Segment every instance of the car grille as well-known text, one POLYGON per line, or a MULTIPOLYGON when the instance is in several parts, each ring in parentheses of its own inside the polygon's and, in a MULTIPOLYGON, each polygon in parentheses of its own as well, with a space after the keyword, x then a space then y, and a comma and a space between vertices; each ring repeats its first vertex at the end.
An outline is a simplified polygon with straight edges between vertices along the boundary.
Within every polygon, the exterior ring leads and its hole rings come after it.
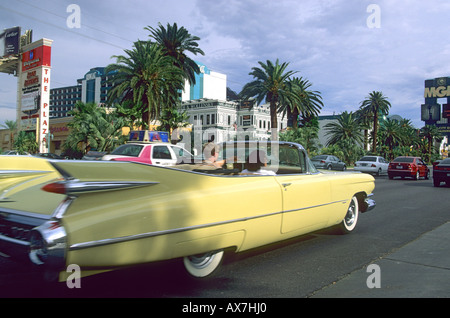
POLYGON ((24 241, 30 241, 30 236, 31 230, 36 226, 30 225, 28 225, 15 222, 8 221, 0 218, 0 235, 2 235, 10 238, 19 240, 24 241))
POLYGON ((17 240, 24 242, 29 242, 31 237, 31 230, 37 226, 43 223, 45 220, 39 216, 29 213, 20 211, 16 211, 6 210, 0 209, 0 240, 6 240, 10 239, 17 240))

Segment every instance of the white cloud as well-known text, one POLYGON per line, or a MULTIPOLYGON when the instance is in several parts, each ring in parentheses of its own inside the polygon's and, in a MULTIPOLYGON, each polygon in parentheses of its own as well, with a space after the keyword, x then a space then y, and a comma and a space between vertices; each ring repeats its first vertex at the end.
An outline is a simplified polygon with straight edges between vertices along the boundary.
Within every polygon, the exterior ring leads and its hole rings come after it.
MULTIPOLYGON (((391 1, 383 0, 300 0, 265 1, 247 0, 192 0, 76 1, 81 9, 81 29, 68 29, 66 25, 67 14, 66 7, 74 1, 39 1, 21 0, 1 5, 7 9, 0 12, 0 19, 4 28, 19 25, 24 29, 33 28, 35 40, 44 37, 53 39, 52 58, 52 87, 72 85, 92 67, 104 66, 115 61, 110 56, 123 54, 123 49, 131 47, 133 41, 147 38, 148 32, 143 27, 176 22, 201 38, 199 43, 206 55, 192 57, 206 64, 209 68, 227 75, 229 86, 238 92, 251 78, 248 74, 258 61, 276 60, 290 63, 289 67, 313 83, 313 88, 321 92, 325 105, 322 113, 327 114, 357 109, 361 101, 372 91, 382 91, 392 103, 391 112, 411 119, 416 126, 420 126, 420 105, 423 101, 423 84, 426 79, 450 75, 450 65, 448 61, 450 46, 446 40, 450 30, 448 19, 450 12, 450 3, 445 0, 420 1, 416 0, 391 1), (370 14, 366 9, 372 3, 378 4, 380 11, 380 28, 369 28, 366 21, 370 14)), ((15 103, 15 83, 6 85, 12 80, 11 76, 0 74, 0 85, 9 89, 10 98, 3 99, 5 95, 0 93, 0 107, 7 103, 15 103)), ((5 115, 4 108, 0 108, 0 123, 5 115)))

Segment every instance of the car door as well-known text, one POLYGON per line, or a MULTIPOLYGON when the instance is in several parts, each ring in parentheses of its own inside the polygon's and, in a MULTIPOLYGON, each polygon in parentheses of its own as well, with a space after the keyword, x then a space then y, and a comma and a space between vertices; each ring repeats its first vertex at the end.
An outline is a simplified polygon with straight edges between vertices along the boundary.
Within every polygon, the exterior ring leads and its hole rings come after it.
POLYGON ((332 164, 332 169, 335 170, 341 170, 342 168, 340 162, 338 158, 334 156, 332 156, 330 157, 332 164))
POLYGON ((151 158, 152 164, 157 165, 166 166, 175 165, 176 163, 176 159, 172 154, 172 153, 167 145, 153 145, 152 148, 152 156, 151 158))
POLYGON ((418 158, 416 162, 417 162, 418 167, 420 176, 422 177, 426 177, 427 176, 427 172, 428 168, 426 164, 424 163, 422 159, 418 158))
POLYGON ((345 163, 339 159, 340 158, 335 157, 337 161, 337 169, 340 170, 345 170, 345 163))
POLYGON ((283 214, 281 230, 282 233, 287 233, 295 231, 307 232, 321 227, 327 223, 332 209, 330 204, 331 198, 331 189, 329 181, 325 174, 313 173, 315 174, 308 173, 307 166, 306 153, 295 148, 291 148, 283 151, 280 148, 280 165, 279 170, 285 169, 282 163, 288 161, 283 159, 289 152, 289 165, 295 165, 301 169, 293 170, 296 173, 278 174, 276 178, 281 188, 283 204, 283 214))
POLYGON ((389 162, 383 158, 382 159, 380 156, 379 161, 381 167, 382 173, 387 173, 388 168, 389 164, 389 162))
POLYGON ((176 160, 176 164, 188 163, 192 163, 193 161, 193 155, 189 152, 183 148, 178 146, 172 145, 171 148, 173 152, 173 156, 175 156, 176 160))

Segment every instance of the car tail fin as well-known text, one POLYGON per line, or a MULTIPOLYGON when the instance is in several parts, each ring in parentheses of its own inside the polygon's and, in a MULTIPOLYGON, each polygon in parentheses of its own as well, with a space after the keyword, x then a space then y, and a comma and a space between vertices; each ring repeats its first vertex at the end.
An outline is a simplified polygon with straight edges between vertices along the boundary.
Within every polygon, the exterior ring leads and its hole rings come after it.
POLYGON ((43 185, 42 190, 49 192, 70 195, 74 195, 93 192, 119 190, 158 184, 160 182, 152 181, 152 173, 147 166, 130 163, 126 163, 106 161, 91 162, 85 161, 49 161, 64 179, 43 185))
POLYGON ((29 156, 0 156, 0 201, 5 201, 13 194, 40 183, 47 182, 56 178, 61 177, 51 164, 49 164, 48 160, 29 156))

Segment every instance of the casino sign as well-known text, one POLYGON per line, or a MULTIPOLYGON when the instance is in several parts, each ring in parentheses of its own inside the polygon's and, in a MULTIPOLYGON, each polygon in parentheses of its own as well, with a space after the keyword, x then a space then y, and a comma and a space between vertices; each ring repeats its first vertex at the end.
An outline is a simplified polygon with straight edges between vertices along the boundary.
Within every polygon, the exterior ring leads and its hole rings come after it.
POLYGON ((426 125, 436 125, 442 134, 450 138, 450 125, 449 121, 450 117, 450 77, 440 77, 433 79, 425 80, 425 88, 424 93, 425 103, 421 105, 421 120, 425 122, 426 125), (438 98, 447 98, 446 103, 441 106, 438 102, 438 98))

